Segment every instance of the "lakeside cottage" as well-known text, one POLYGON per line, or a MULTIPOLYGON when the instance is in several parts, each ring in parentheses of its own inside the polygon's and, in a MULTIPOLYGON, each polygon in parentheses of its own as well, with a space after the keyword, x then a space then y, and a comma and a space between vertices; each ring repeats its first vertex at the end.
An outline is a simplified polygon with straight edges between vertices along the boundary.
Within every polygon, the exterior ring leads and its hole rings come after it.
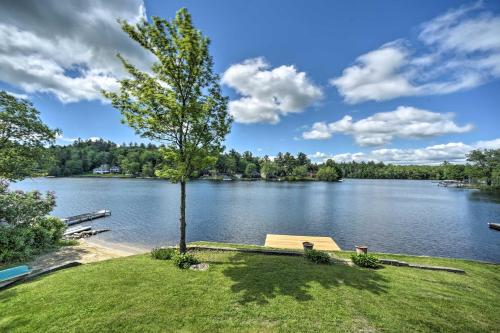
POLYGON ((97 168, 93 169, 93 174, 108 174, 110 173, 110 169, 109 166, 110 165, 104 164, 97 168))
POLYGON ((117 166, 108 167, 110 166, 106 164, 103 164, 97 168, 93 169, 93 174, 105 174, 116 173, 120 173, 121 169, 117 166))

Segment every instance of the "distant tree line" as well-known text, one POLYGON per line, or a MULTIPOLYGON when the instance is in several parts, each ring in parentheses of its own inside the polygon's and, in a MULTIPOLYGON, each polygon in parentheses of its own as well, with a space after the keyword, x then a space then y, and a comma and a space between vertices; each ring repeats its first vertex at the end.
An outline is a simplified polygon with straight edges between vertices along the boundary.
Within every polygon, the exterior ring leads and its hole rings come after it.
POLYGON ((86 140, 88 141, 77 140, 73 144, 66 146, 53 146, 49 148, 52 152, 53 162, 47 171, 50 176, 65 176, 80 175, 90 173, 95 169, 103 165, 114 166, 120 166, 121 173, 133 176, 154 177, 156 168, 157 169, 161 161, 161 155, 157 146, 150 144, 147 145, 134 143, 118 145, 110 141, 98 140, 86 140))
MULTIPOLYGON (((95 169, 103 165, 120 167, 122 174, 138 177, 155 177, 155 173, 163 167, 169 161, 164 161, 160 150, 162 147, 151 144, 140 144, 134 143, 118 145, 110 141, 98 140, 77 140, 73 144, 65 146, 56 145, 49 148, 53 157, 53 161, 47 171, 48 175, 57 177, 90 174, 95 169)), ((228 152, 221 154, 218 159, 212 167, 201 169, 195 172, 194 177, 210 177, 215 179, 221 175, 249 179, 257 179, 262 178, 268 180, 276 179, 297 180, 312 180, 316 178, 324 180, 338 180, 343 176, 338 164, 331 161, 321 164, 312 163, 305 153, 300 153, 295 156, 289 153, 280 153, 274 158, 253 156, 251 152, 247 151, 242 154, 232 149, 228 152)))
MULTIPOLYGON (((212 167, 197 170, 194 174, 194 178, 202 177, 216 179, 225 176, 247 179, 314 180, 335 181, 342 178, 383 179, 448 180, 470 181, 496 187, 500 187, 500 149, 495 150, 476 150, 467 155, 468 164, 452 164, 446 161, 439 165, 405 165, 385 164, 381 162, 347 162, 337 163, 332 160, 328 160, 323 163, 313 163, 303 152, 296 155, 289 153, 279 153, 273 159, 267 156, 261 157, 255 156, 249 151, 241 153, 231 150, 220 155, 218 159, 212 167)), ((134 143, 118 145, 112 142, 100 140, 96 141, 86 141, 78 140, 67 146, 54 146, 50 147, 53 157, 53 162, 47 171, 50 176, 70 176, 91 173, 94 168, 104 165, 120 167, 122 174, 137 177, 155 177, 155 172, 168 162, 163 160, 160 147, 152 144, 140 144, 134 143)))

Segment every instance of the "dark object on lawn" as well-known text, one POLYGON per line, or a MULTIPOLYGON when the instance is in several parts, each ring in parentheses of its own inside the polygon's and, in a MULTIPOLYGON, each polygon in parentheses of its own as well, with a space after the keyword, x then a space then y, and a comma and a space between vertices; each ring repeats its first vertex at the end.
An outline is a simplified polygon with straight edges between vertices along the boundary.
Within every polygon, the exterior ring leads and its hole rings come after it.
POLYGON ((330 263, 330 256, 328 253, 321 251, 311 249, 305 251, 305 257, 309 260, 315 263, 320 264, 326 264, 330 263))
POLYGON ((173 248, 154 248, 151 252, 151 254, 152 258, 162 260, 170 260, 175 255, 177 251, 173 248))
POLYGON ((488 223, 489 228, 499 231, 500 231, 500 224, 496 223, 488 223))
POLYGON ((406 262, 393 259, 379 259, 380 264, 389 265, 403 267, 408 267, 422 269, 438 271, 442 271, 454 273, 465 274, 465 272, 463 269, 453 268, 451 267, 433 266, 422 265, 409 263, 406 262))
POLYGON ((303 245, 304 251, 310 250, 314 250, 313 249, 314 244, 310 242, 306 242, 308 241, 304 242, 303 241, 303 245))
POLYGON ((366 246, 359 245, 361 246, 356 246, 356 253, 359 254, 367 254, 368 252, 368 247, 366 246))
POLYGON ((370 254, 353 254, 351 257, 352 261, 358 266, 368 268, 376 268, 380 267, 380 261, 374 256, 370 254))

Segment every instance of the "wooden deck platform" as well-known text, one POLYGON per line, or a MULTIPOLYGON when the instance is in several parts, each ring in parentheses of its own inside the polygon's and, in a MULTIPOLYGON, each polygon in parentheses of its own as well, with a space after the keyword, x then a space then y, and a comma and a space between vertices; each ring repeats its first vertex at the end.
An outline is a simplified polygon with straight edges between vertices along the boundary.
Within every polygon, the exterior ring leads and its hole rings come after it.
POLYGON ((331 237, 302 236, 296 235, 288 235, 266 234, 265 246, 276 248, 289 249, 303 249, 303 242, 310 242, 314 244, 314 249, 318 250, 333 251, 340 251, 340 248, 331 237))

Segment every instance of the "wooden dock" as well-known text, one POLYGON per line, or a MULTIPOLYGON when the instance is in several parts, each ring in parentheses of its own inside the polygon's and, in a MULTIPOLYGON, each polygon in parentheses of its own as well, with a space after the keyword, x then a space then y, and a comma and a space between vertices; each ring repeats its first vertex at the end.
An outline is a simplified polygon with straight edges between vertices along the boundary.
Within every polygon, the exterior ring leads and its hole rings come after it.
POLYGON ((314 249, 318 250, 331 251, 340 251, 340 248, 331 237, 304 236, 296 235, 288 235, 266 234, 265 246, 274 248, 289 249, 303 249, 303 242, 309 242, 314 244, 314 249))
POLYGON ((62 219, 62 221, 66 223, 68 226, 81 223, 84 222, 104 217, 109 216, 111 215, 111 211, 107 210, 100 210, 100 211, 89 213, 82 214, 62 219))

